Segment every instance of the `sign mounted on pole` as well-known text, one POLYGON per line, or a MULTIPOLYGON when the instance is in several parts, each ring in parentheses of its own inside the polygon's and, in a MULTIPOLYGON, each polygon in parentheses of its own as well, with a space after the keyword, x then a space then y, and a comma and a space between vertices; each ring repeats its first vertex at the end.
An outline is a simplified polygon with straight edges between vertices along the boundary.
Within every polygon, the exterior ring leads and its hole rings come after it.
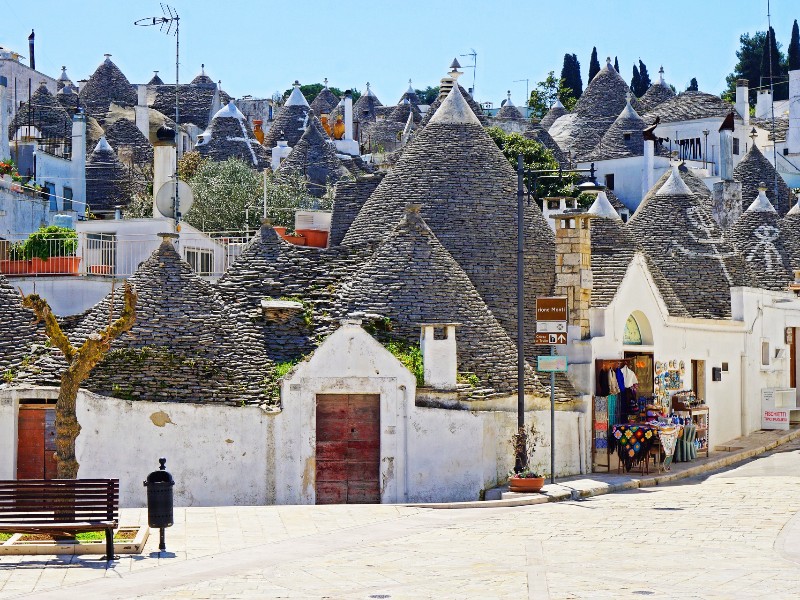
POLYGON ((548 372, 552 373, 561 372, 567 372, 568 368, 567 361, 567 357, 563 356, 551 355, 553 356, 541 356, 537 357, 537 370, 541 372, 548 372))
POLYGON ((540 297, 536 299, 536 321, 568 321, 568 310, 567 297, 540 297))
POLYGON ((567 345, 567 333, 535 333, 535 344, 540 345, 567 345))

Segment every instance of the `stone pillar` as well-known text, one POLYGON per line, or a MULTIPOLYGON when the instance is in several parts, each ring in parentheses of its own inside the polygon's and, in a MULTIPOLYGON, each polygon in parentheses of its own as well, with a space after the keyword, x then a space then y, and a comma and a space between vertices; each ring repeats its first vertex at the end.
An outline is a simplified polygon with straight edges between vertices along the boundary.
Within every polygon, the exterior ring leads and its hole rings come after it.
POLYGON ((353 140, 353 105, 352 94, 350 90, 345 91, 344 104, 344 113, 345 129, 344 140, 353 140))
POLYGON ((645 139, 644 144, 644 155, 642 181, 642 199, 654 185, 654 164, 655 142, 651 139, 645 139))
POLYGON ((730 229, 738 219, 742 212, 742 186, 740 182, 727 180, 723 180, 714 184, 712 195, 712 217, 724 231, 730 229))
POLYGON ((173 182, 176 172, 176 159, 174 142, 169 140, 159 140, 154 146, 154 164, 153 187, 153 214, 154 218, 172 218, 172 215, 162 215, 156 206, 155 199, 158 192, 163 185, 168 182, 173 182))
POLYGON ((555 225, 555 296, 567 296, 569 312, 569 325, 580 327, 581 340, 590 337, 590 321, 589 314, 593 284, 591 268, 591 220, 595 216, 587 213, 569 214, 554 215, 555 225))
POLYGON ((789 117, 789 129, 787 135, 787 145, 789 154, 800 154, 800 70, 794 70, 789 72, 789 96, 790 100, 789 117))
POLYGON ((720 159, 719 176, 724 181, 733 181, 733 128, 727 128, 723 125, 719 132, 720 138, 720 159))
POLYGON ((455 329, 460 323, 427 323, 421 324, 420 347, 423 359, 424 381, 425 386, 440 389, 450 390, 455 389, 457 381, 457 349, 455 335, 455 329), (436 340, 436 329, 444 331, 444 336, 436 340))
POLYGON ((135 107, 135 122, 136 126, 146 139, 150 140, 149 113, 149 109, 147 105, 147 86, 142 84, 137 86, 137 104, 135 107))
POLYGON ((736 81, 735 104, 736 110, 743 119, 745 128, 749 128, 749 118, 750 114, 749 109, 749 81, 746 79, 739 79, 736 81))

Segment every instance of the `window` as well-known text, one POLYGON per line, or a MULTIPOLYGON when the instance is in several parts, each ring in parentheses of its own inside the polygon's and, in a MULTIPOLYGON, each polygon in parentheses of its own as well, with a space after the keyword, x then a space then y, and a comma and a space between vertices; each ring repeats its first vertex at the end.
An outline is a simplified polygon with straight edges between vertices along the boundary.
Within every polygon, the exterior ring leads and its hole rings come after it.
POLYGON ((185 254, 186 260, 192 268, 198 275, 205 276, 211 275, 213 271, 213 250, 194 248, 185 248, 185 254))
POLYGON ((733 138, 733 154, 735 155, 739 155, 740 151, 739 140, 738 138, 733 138))
POLYGON ((788 157, 789 151, 788 147, 783 149, 783 155, 788 157))
POLYGON ((631 134, 629 133, 624 133, 624 140, 626 141, 630 141, 631 139, 631 134))
POLYGON ((49 205, 49 209, 54 212, 58 210, 58 200, 55 194, 55 184, 50 182, 45 182, 44 187, 48 195, 49 205))
POLYGON ((623 339, 623 344, 628 345, 642 345, 642 338, 638 323, 632 315, 628 317, 628 318, 625 324, 623 339))
POLYGON ((67 211, 73 210, 72 203, 73 193, 72 188, 64 187, 63 190, 63 201, 62 206, 63 206, 62 210, 67 211))
POLYGON ((605 187, 609 190, 614 190, 614 174, 606 174, 605 177, 605 187))

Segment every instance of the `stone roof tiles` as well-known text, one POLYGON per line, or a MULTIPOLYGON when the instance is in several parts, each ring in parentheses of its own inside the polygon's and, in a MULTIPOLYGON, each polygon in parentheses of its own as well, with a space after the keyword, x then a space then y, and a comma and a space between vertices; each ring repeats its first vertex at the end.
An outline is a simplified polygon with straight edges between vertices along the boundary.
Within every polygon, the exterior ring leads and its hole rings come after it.
MULTIPOLYGON (((213 117, 212 110, 215 104, 215 95, 218 91, 220 105, 224 106, 231 101, 231 97, 213 82, 205 83, 194 83, 188 84, 181 84, 178 89, 179 118, 181 125, 188 124, 193 124, 201 129, 206 129, 213 117)), ((162 85, 155 87, 155 97, 152 103, 152 108, 166 115, 171 115, 174 120, 175 112, 175 85, 162 85)))
POLYGON ((347 231, 366 201, 381 181, 385 173, 375 173, 377 174, 359 177, 355 180, 340 180, 336 185, 332 211, 331 228, 329 236, 329 247, 337 246, 341 243, 347 231))
POLYGON ((147 85, 150 86, 164 85, 163 81, 158 74, 157 70, 151 79, 148 83, 147 85))
POLYGON ((749 269, 754 283, 759 287, 772 290, 784 290, 793 279, 788 252, 784 246, 780 226, 780 218, 763 192, 759 191, 758 197, 741 215, 726 235, 736 249, 743 257, 749 269))
POLYGON ((336 147, 326 133, 317 117, 312 114, 308 127, 290 153, 281 163, 278 169, 278 174, 292 173, 302 175, 309 183, 309 192, 316 197, 324 196, 328 185, 332 185, 341 179, 351 176, 337 155, 336 147))
POLYGON ((29 102, 23 102, 19 107, 13 119, 9 125, 8 138, 13 138, 19 128, 31 124, 39 130, 43 137, 50 138, 71 138, 72 125, 70 116, 54 95, 49 91, 45 85, 40 85, 32 95, 29 102))
POLYGON ((648 257, 661 271, 690 316, 700 318, 722 319, 731 317, 730 287, 750 285, 750 278, 742 258, 725 238, 704 203, 690 191, 680 176, 674 170, 658 192, 643 201, 627 226, 648 257))
POLYGON ((265 134, 263 145, 268 150, 274 147, 280 139, 285 139, 290 147, 294 147, 304 133, 308 123, 308 113, 310 109, 308 105, 298 104, 289 105, 287 104, 279 109, 269 129, 265 134))
POLYGON ((310 107, 316 115, 330 114, 336 107, 339 104, 340 100, 326 85, 319 93, 311 103, 310 107))
POLYGON ((698 91, 685 91, 657 105, 643 116, 648 125, 655 122, 656 117, 660 117, 660 123, 668 123, 686 121, 708 118, 723 118, 735 110, 732 104, 726 102, 718 96, 698 91))
POLYGON ((569 112, 560 101, 557 98, 553 105, 541 120, 539 124, 546 132, 556 120, 569 112))
POLYGON ((137 95, 134 87, 116 65, 110 59, 108 54, 106 58, 98 67, 92 75, 80 89, 79 94, 81 101, 87 115, 94 117, 102 125, 112 102, 121 106, 135 106, 137 101, 137 95))
POLYGON ((609 129, 604 134, 591 153, 584 158, 588 161, 595 161, 642 156, 644 152, 644 141, 643 132, 645 125, 644 121, 631 106, 628 102, 625 107, 609 129))
POLYGON ((526 120, 523 115, 512 102, 510 96, 510 91, 507 100, 494 117, 496 118, 519 120, 526 120))
MULTIPOLYGON (((200 154, 219 162, 232 158, 237 158, 256 169, 262 170, 270 165, 270 157, 268 153, 255 137, 246 119, 233 116, 217 116, 212 121, 209 127, 210 138, 196 147, 200 154)), ((221 109, 218 114, 236 114, 232 111, 225 112, 221 109)), ((227 106, 234 108, 232 100, 227 106)))
POLYGON ((551 151, 556 161, 565 168, 569 165, 569 160, 567 155, 563 152, 558 144, 553 139, 541 124, 531 123, 523 134, 525 138, 534 140, 545 146, 549 150, 551 151))
POLYGON ((639 100, 643 114, 653 110, 661 104, 675 97, 675 92, 665 83, 656 82, 651 86, 639 100))
POLYGON ((20 292, 9 284, 8 280, 0 274, 0 376, 7 371, 14 372, 32 352, 32 345, 45 345, 46 339, 43 329, 35 324, 35 317, 32 311, 22 306, 20 292))
POLYGON ((780 222, 780 226, 784 245, 792 270, 800 270, 800 210, 796 203, 789 212, 780 222))
MULTIPOLYGON (((464 270, 498 320, 513 338, 516 331, 516 295, 511 282, 516 280, 516 174, 474 115, 464 113, 465 99, 457 88, 453 88, 434 119, 405 147, 398 161, 364 205, 345 236, 343 243, 352 246, 380 242, 392 231, 410 203, 421 205, 421 214, 438 239, 464 270)), ((525 208, 526 244, 525 278, 527 283, 526 302, 531 307, 536 296, 550 294, 554 284, 554 236, 538 207, 533 204, 525 208)), ((530 312, 527 325, 533 327, 535 316, 530 312)))
POLYGON ((775 169, 769 161, 761 152, 755 144, 751 144, 747 153, 733 170, 733 179, 742 183, 742 198, 747 199, 757 198, 759 185, 764 182, 767 188, 767 196, 774 206, 779 215, 783 216, 788 212, 792 203, 792 193, 781 176, 777 175, 775 169), (774 184, 777 178, 778 193, 776 198, 774 184))
POLYGON ((106 128, 105 135, 106 139, 115 151, 118 157, 125 153, 129 154, 134 164, 142 166, 150 165, 153 161, 154 151, 152 145, 149 141, 141 132, 134 123, 125 118, 121 118, 106 128))
MULTIPOLYGON (((462 95, 482 125, 487 126, 489 122, 480 106, 464 88, 459 83, 457 86, 462 95)), ((442 103, 444 99, 440 96, 430 105, 419 126, 424 127, 431 120, 442 103)))
POLYGON ((117 206, 126 206, 130 201, 133 185, 132 179, 128 168, 124 166, 103 136, 86 161, 86 201, 89 209, 94 213, 112 213, 117 206))
MULTIPOLYGON (((504 393, 516 389, 517 365, 516 346, 486 306, 469 278, 437 239, 413 207, 387 237, 370 260, 342 283, 336 303, 337 311, 342 317, 353 312, 378 314, 391 320, 391 335, 413 344, 419 341, 420 323, 457 322, 458 366, 460 371, 475 373, 482 382, 504 393)), ((527 379, 534 392, 542 397, 548 392, 528 366, 527 379)))

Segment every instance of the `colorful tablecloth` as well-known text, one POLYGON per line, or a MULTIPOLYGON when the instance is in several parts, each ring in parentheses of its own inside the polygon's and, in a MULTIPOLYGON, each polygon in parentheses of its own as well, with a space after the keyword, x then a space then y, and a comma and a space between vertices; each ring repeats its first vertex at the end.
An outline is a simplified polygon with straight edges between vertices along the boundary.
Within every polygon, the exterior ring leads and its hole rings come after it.
POLYGON ((609 442, 612 451, 616 451, 626 471, 630 471, 634 464, 646 459, 649 451, 656 439, 656 432, 654 426, 637 424, 618 424, 613 426, 609 442))

